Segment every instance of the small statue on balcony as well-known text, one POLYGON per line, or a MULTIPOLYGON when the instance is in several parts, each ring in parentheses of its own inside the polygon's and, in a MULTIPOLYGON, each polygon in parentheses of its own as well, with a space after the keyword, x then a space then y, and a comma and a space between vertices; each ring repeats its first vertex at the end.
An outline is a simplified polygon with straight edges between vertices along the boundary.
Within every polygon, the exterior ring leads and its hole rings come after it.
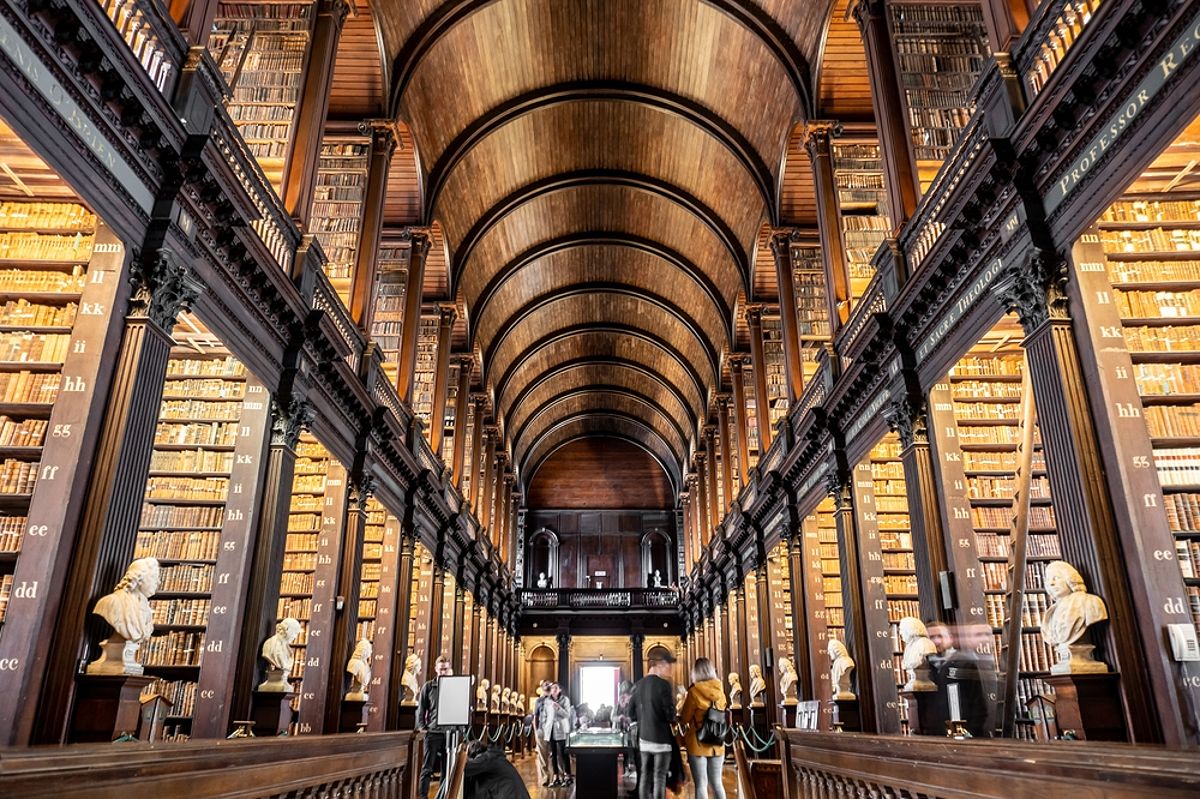
POLYGON ((150 638, 154 630, 153 616, 148 599, 157 592, 160 576, 160 567, 156 558, 147 557, 134 560, 111 592, 97 602, 93 612, 111 625, 114 631, 101 645, 101 657, 87 666, 87 674, 116 674, 143 675, 143 668, 135 658, 142 642, 150 638))
POLYGON ((855 664, 844 644, 836 638, 830 638, 827 649, 831 664, 831 682, 835 700, 852 700, 857 698, 850 686, 850 676, 855 664))
POLYGON ((1102 673, 1109 671, 1107 665, 1093 658, 1094 645, 1079 642, 1086 634, 1089 627, 1108 618, 1105 603, 1099 596, 1088 593, 1083 579, 1079 572, 1067 562, 1059 560, 1049 563, 1045 570, 1045 585, 1053 600, 1042 621, 1041 634, 1044 641, 1055 649, 1059 661, 1050 668, 1051 674, 1102 673))
POLYGON ((938 688, 930 679, 931 667, 927 659, 938 654, 936 646, 928 636, 927 628, 919 619, 912 617, 903 617, 899 623, 899 634, 904 643, 902 664, 906 672, 908 679, 902 690, 915 692, 934 691, 938 688))
POLYGON ((749 688, 750 700, 750 707, 755 708, 763 707, 763 695, 766 687, 765 682, 761 668, 757 663, 750 666, 750 684, 749 688))
POLYGON ((476 710, 485 711, 488 709, 488 698, 490 685, 490 681, 486 678, 482 678, 480 681, 476 691, 476 710))
POLYGON ((286 693, 293 690, 288 678, 295 662, 292 645, 297 639, 302 629, 301 623, 295 619, 288 617, 278 623, 275 634, 264 642, 261 651, 262 658, 268 663, 267 677, 258 687, 259 691, 286 693))
POLYGON ((779 661, 780 679, 779 687, 782 698, 781 705, 793 705, 797 703, 797 699, 795 695, 795 687, 798 677, 796 670, 790 658, 786 657, 781 657, 779 661))
POLYGON ((728 680, 730 688, 729 693, 729 706, 734 709, 741 709, 741 704, 740 699, 743 689, 739 673, 731 672, 728 676, 728 680))
POLYGON ((373 653, 373 649, 370 641, 364 638, 359 640, 348 662, 346 669, 351 676, 351 683, 349 691, 344 698, 348 701, 367 701, 371 675, 370 661, 373 653))
POLYGON ((659 569, 655 569, 653 573, 653 577, 652 584, 654 588, 662 588, 664 584, 663 579, 661 573, 659 569))
POLYGON ((545 572, 540 572, 536 584, 538 589, 549 589, 549 581, 545 572))
POLYGON ((406 659, 401 680, 403 697, 400 704, 406 705, 415 705, 420 688, 416 674, 420 671, 422 662, 420 656, 412 652, 406 659))

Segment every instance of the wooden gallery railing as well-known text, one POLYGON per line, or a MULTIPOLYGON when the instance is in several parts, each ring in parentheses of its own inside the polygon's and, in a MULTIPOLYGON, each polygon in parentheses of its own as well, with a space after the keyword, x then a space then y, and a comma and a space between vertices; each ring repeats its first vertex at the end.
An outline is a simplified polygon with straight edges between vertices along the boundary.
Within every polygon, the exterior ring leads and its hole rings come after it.
POLYGON ((785 771, 785 799, 858 799, 862 797, 952 799, 1020 799, 1120 797, 1124 799, 1180 799, 1200 796, 1200 754, 1195 750, 1172 750, 1159 747, 1083 742, 1026 743, 1012 740, 971 740, 786 731, 782 743, 791 767, 785 771))
POLYGON ((91 744, 66 747, 0 750, 0 796, 34 799, 66 798, 121 799, 139 795, 159 799, 220 797, 224 799, 323 797, 354 797, 364 799, 403 799, 416 774, 408 779, 412 733, 393 733, 203 741, 166 744, 91 744))

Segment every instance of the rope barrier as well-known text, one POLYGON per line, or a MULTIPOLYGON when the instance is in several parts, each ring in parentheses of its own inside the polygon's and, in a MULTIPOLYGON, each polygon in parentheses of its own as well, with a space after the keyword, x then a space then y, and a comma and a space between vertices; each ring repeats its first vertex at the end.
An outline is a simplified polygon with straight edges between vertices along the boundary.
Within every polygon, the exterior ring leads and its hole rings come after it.
POLYGON ((740 736, 747 747, 756 754, 761 754, 772 748, 775 744, 774 735, 772 731, 770 738, 763 740, 752 727, 749 731, 758 741, 762 742, 762 746, 757 745, 751 741, 746 728, 738 725, 735 729, 740 736))

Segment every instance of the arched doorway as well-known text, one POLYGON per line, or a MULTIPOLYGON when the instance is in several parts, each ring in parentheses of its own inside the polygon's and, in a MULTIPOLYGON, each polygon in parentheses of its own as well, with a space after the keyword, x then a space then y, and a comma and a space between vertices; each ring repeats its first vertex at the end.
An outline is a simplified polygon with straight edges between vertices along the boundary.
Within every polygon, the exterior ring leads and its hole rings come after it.
POLYGON ((528 588, 553 588, 558 587, 557 571, 558 551, 559 540, 556 534, 548 528, 543 527, 536 531, 530 539, 525 584, 528 588), (541 575, 545 575, 546 581, 540 584, 541 575))
POLYGON ((644 534, 641 541, 642 564, 646 587, 667 587, 673 584, 673 571, 672 567, 674 563, 670 537, 662 529, 654 529, 644 534))
POLYGON ((529 656, 529 675, 530 681, 526 693, 528 697, 533 697, 537 687, 542 680, 557 681, 557 659, 553 650, 544 644, 535 647, 529 656))

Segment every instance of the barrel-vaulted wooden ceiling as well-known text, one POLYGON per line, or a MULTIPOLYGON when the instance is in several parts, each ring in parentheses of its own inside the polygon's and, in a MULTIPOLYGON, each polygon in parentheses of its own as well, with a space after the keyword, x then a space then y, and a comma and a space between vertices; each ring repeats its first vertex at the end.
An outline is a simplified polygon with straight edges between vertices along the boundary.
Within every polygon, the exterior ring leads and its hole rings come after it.
POLYGON ((772 226, 815 219, 809 165, 798 140, 798 124, 833 108, 843 117, 871 117, 860 42, 840 0, 357 0, 358 13, 347 25, 361 51, 371 33, 383 80, 368 86, 346 78, 341 47, 331 109, 350 114, 354 105, 371 104, 402 122, 412 178, 389 185, 397 207, 416 205, 413 223, 438 226, 445 252, 444 285, 466 308, 465 343, 481 355, 482 375, 525 481, 556 448, 582 437, 605 435, 633 441, 660 460, 678 490, 695 434, 722 379, 725 355, 738 348, 740 311, 748 301, 773 301, 774 267, 763 256, 764 235, 772 226), (820 82, 821 61, 849 89, 832 92, 820 82))

